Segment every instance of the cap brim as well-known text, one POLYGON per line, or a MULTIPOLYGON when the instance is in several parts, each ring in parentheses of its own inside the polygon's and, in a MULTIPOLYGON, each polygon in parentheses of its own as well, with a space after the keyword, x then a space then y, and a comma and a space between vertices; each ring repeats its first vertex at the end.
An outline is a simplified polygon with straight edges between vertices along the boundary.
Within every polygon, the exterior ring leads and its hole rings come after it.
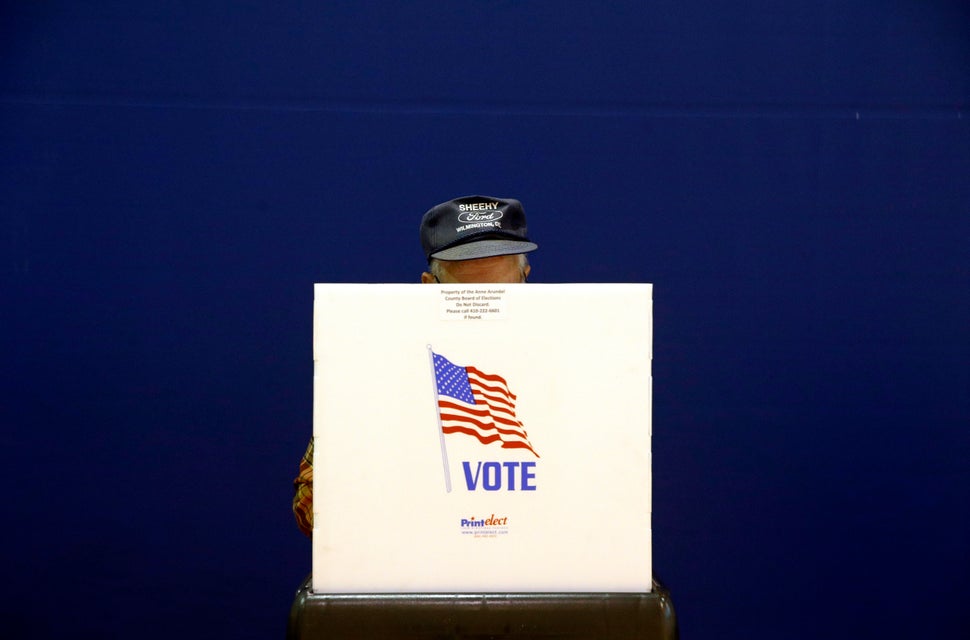
POLYGON ((499 239, 486 239, 473 241, 445 249, 431 254, 431 258, 450 261, 458 261, 505 255, 513 255, 531 252, 538 248, 536 244, 531 242, 499 239))

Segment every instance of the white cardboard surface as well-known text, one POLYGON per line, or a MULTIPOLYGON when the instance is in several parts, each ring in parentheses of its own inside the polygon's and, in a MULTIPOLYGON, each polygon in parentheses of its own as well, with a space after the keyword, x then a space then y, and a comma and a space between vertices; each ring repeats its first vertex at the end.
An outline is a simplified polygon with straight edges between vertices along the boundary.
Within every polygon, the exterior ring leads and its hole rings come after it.
POLYGON ((316 284, 314 320, 314 473, 313 591, 336 593, 450 592, 645 592, 651 589, 651 418, 652 286, 647 284, 527 285, 374 285, 316 284), (485 444, 465 433, 441 434, 436 382, 429 347, 455 365, 501 376, 516 396, 514 412, 534 450, 502 448, 501 442, 485 444))

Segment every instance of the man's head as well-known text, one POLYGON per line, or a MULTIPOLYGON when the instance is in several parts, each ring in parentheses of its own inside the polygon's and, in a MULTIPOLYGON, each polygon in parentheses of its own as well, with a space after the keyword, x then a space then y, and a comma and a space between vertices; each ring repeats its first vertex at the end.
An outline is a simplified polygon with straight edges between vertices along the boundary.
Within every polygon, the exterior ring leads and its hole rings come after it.
POLYGON ((521 203, 516 200, 481 196, 466 196, 437 205, 427 212, 422 219, 420 229, 421 241, 430 269, 422 275, 422 282, 524 282, 530 270, 525 254, 538 248, 528 238, 525 216, 521 203))

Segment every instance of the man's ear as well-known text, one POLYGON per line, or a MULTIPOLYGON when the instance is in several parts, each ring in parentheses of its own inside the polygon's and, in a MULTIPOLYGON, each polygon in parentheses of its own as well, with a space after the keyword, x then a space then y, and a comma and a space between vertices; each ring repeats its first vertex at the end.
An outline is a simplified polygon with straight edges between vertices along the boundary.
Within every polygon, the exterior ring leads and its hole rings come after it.
POLYGON ((432 284, 436 282, 435 276, 429 272, 423 272, 420 279, 422 284, 432 284))

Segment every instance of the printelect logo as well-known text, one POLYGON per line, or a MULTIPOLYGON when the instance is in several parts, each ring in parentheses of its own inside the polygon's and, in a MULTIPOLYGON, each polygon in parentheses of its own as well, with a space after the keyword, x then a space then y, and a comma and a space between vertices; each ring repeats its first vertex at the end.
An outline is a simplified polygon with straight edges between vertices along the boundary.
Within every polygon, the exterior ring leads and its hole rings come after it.
POLYGON ((476 520, 474 515, 470 518, 461 518, 461 525, 462 529, 469 528, 502 527, 508 526, 509 522, 508 516, 501 518, 496 517, 494 512, 490 517, 476 520))
POLYGON ((498 517, 493 513, 490 517, 482 519, 474 517, 468 518, 462 518, 460 521, 460 531, 462 535, 466 535, 476 539, 489 539, 509 535, 508 517, 498 517))

